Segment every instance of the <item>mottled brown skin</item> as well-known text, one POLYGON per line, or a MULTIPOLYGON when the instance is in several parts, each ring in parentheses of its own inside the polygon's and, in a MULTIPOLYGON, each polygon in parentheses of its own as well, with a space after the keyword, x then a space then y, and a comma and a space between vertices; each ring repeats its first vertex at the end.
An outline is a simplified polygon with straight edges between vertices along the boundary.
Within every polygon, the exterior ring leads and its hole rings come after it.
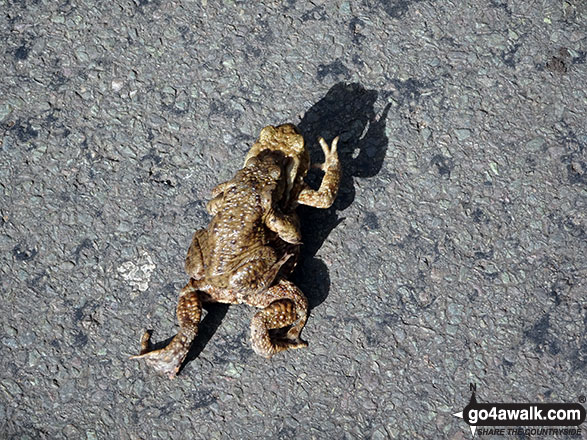
POLYGON ((178 333, 166 347, 158 350, 151 350, 149 331, 142 336, 140 354, 131 358, 145 360, 158 371, 174 377, 182 364, 197 333, 203 304, 210 302, 237 304, 242 303, 262 309, 253 317, 251 324, 252 347, 257 354, 269 358, 280 351, 308 346, 299 336, 307 320, 308 301, 299 288, 285 278, 296 266, 301 240, 299 221, 295 209, 300 204, 321 208, 329 208, 335 199, 340 179, 340 166, 336 149, 338 137, 333 140, 331 148, 321 137, 319 141, 325 156, 325 163, 313 165, 325 171, 319 190, 312 190, 304 181, 311 162, 303 138, 291 123, 276 127, 265 127, 247 155, 244 166, 232 179, 215 187, 207 209, 213 217, 208 226, 195 232, 186 259, 185 267, 190 279, 180 293, 177 312, 180 328, 178 333), (290 327, 282 337, 271 336, 269 330, 290 327))

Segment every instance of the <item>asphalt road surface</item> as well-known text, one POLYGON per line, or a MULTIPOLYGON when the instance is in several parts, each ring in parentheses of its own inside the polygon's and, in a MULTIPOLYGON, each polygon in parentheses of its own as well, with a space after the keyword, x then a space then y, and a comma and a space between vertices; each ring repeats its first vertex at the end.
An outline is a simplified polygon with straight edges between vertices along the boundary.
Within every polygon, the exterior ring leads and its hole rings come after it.
MULTIPOLYGON (((587 3, 579 1, 474 0, 470 2, 426 1, 208 1, 124 0, 102 1, 0 0, 0 287, 0 438, 15 439, 406 439, 471 439, 468 425, 452 414, 462 411, 471 398, 470 383, 477 386, 477 402, 579 402, 587 393, 587 225, 587 77, 586 64, 587 3), (338 199, 330 210, 302 209, 304 254, 293 279, 310 298, 311 314, 303 334, 310 347, 263 359, 250 349, 248 326, 254 310, 244 306, 210 306, 186 365, 173 382, 127 356, 137 353, 143 329, 153 329, 156 342, 175 335, 177 291, 188 281, 182 266, 193 231, 208 224, 205 206, 213 186, 232 177, 263 125, 295 122, 308 141, 315 162, 322 159, 316 136, 341 136, 340 153, 344 174, 338 199)), ((547 438, 520 432, 487 438, 547 438)))

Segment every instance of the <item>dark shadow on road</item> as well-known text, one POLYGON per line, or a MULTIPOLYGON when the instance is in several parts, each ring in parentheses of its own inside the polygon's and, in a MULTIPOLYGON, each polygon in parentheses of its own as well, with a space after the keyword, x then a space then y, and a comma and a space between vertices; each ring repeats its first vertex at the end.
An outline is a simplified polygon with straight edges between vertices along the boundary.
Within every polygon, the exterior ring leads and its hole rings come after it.
MULTIPOLYGON (((311 309, 322 303, 327 296, 330 280, 326 264, 314 257, 329 234, 344 218, 337 213, 344 210, 354 201, 355 193, 353 177, 374 177, 381 169, 388 145, 388 140, 385 134, 385 124, 390 105, 388 104, 378 117, 375 112, 374 105, 378 96, 378 91, 366 89, 358 83, 338 83, 330 89, 326 96, 309 109, 298 126, 306 141, 310 151, 312 163, 323 162, 323 154, 316 139, 320 136, 324 137, 329 144, 335 136, 340 135, 338 149, 342 170, 342 176, 338 195, 332 207, 325 210, 302 206, 297 209, 301 219, 303 243, 300 261, 292 277, 294 282, 302 289, 308 298, 311 309)), ((317 188, 321 180, 321 173, 310 171, 307 181, 313 188, 317 188)))
POLYGON ((230 305, 218 303, 204 304, 204 307, 207 311, 206 315, 200 323, 198 334, 191 347, 179 371, 180 374, 186 364, 197 358, 215 333, 219 327, 230 305))

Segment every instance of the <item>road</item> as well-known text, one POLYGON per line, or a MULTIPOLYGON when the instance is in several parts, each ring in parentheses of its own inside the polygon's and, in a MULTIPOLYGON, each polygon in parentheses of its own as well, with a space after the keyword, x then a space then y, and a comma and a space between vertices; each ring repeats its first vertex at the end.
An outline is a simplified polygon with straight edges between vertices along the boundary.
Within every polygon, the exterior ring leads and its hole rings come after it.
POLYGON ((1 65, 0 70, 0 259, 0 437, 17 439, 248 439, 393 439, 472 438, 468 425, 454 415, 468 404, 474 383, 478 402, 577 402, 587 391, 586 229, 587 137, 586 5, 577 1, 552 2, 493 0, 466 2, 424 1, 243 2, 132 0, 58 2, 2 0, 0 6, 1 65), (186 366, 173 382, 127 357, 138 352, 142 330, 153 329, 156 342, 175 335, 177 293, 187 280, 182 264, 194 230, 208 224, 205 205, 214 186, 235 174, 262 127, 288 122, 297 124, 307 140, 315 162, 322 159, 316 136, 341 137, 340 152, 344 174, 338 199, 330 210, 302 209, 304 255, 293 278, 310 299, 311 313, 303 335, 310 347, 277 355, 268 361, 253 354, 247 328, 254 311, 244 306, 210 307, 186 366))

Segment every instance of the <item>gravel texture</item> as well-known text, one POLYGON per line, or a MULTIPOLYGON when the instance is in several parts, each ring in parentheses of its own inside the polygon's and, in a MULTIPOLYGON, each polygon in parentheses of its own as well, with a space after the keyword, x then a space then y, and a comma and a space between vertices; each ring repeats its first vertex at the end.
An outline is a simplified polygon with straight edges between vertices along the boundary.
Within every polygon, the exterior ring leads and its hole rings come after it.
POLYGON ((0 316, 0 437, 23 439, 164 439, 203 438, 342 439, 470 439, 468 425, 451 414, 462 410, 470 398, 469 383, 476 383, 479 402, 575 402, 587 392, 587 313, 586 2, 579 1, 475 0, 471 2, 346 0, 306 2, 298 1, 0 0, 0 146, 0 316), (246 307, 210 307, 189 360, 176 381, 159 376, 127 356, 137 353, 142 329, 153 328, 155 341, 174 335, 177 291, 186 281, 182 263, 193 231, 209 221, 204 206, 214 185, 233 176, 262 126, 295 122, 307 137, 315 160, 321 160, 315 137, 339 135, 344 178, 338 200, 330 210, 303 210, 304 257, 294 278, 310 298, 312 312, 303 335, 311 346, 266 360, 253 354, 247 339, 252 310, 246 307))

